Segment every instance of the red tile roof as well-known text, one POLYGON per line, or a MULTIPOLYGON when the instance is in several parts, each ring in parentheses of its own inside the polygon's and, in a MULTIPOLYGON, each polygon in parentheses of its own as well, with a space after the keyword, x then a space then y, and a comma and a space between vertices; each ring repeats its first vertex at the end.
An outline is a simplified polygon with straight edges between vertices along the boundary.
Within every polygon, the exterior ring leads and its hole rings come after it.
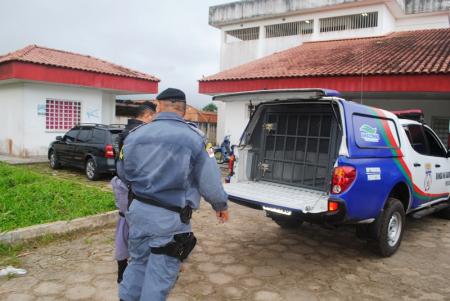
POLYGON ((184 115, 185 120, 193 122, 208 123, 213 123, 213 124, 217 123, 217 113, 213 112, 208 112, 199 110, 191 105, 187 105, 186 112, 185 117, 184 115))
POLYGON ((151 75, 140 72, 93 57, 65 51, 48 48, 35 45, 31 45, 22 49, 0 56, 0 64, 14 61, 38 64, 69 69, 79 70, 104 74, 154 81, 159 81, 159 79, 151 75))
POLYGON ((398 32, 381 37, 340 40, 317 42, 308 42, 298 46, 204 78, 200 82, 254 79, 315 77, 326 76, 326 77, 363 75, 399 75, 450 74, 450 29, 435 29, 418 31, 398 32))

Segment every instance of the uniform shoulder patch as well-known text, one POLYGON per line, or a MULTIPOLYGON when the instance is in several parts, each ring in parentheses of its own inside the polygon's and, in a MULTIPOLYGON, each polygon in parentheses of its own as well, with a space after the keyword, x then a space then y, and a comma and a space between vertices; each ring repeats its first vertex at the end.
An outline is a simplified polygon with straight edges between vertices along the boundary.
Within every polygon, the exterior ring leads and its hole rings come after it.
POLYGON ((215 157, 214 150, 211 146, 210 148, 206 148, 208 149, 206 150, 210 158, 214 158, 215 157))

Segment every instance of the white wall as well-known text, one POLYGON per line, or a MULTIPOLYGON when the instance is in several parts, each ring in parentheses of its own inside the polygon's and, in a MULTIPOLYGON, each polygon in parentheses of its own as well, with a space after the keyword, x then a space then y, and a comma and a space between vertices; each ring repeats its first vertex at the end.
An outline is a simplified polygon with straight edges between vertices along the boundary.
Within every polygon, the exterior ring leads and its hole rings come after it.
POLYGON ((230 139, 232 144, 238 144, 241 136, 247 124, 249 119, 247 106, 249 102, 241 101, 234 102, 227 102, 224 109, 224 113, 221 117, 225 119, 225 124, 224 133, 221 135, 218 134, 217 139, 218 144, 222 143, 224 135, 231 135, 230 139))
POLYGON ((45 129, 45 125, 46 117, 38 115, 37 111, 38 105, 45 105, 48 98, 66 100, 81 101, 81 123, 102 123, 102 90, 67 86, 36 83, 25 83, 23 90, 25 111, 23 115, 24 121, 23 133, 24 141, 23 148, 20 155, 27 156, 46 155, 48 150, 49 143, 54 140, 57 135, 62 135, 67 131, 50 131, 45 129))
POLYGON ((0 89, 0 153, 5 154, 20 155, 23 148, 23 137, 24 121, 23 112, 24 108, 23 101, 23 84, 1 84, 0 89))
POLYGON ((450 27, 450 13, 445 14, 441 14, 437 15, 413 16, 408 16, 404 18, 396 20, 396 26, 395 31, 403 31, 425 29, 431 29, 446 28, 450 27))
POLYGON ((283 17, 269 18, 238 24, 228 25, 222 27, 221 62, 220 66, 222 71, 264 56, 296 46, 308 41, 317 41, 376 36, 382 35, 393 31, 395 19, 384 4, 374 4, 357 7, 352 7, 344 9, 327 10, 323 11, 303 13, 299 12, 298 14, 283 17), (319 19, 323 18, 356 14, 364 12, 375 12, 376 10, 379 15, 379 22, 378 27, 352 30, 339 31, 319 33, 319 19), (314 32, 310 35, 303 35, 272 38, 265 38, 264 33, 264 27, 268 25, 300 21, 314 20, 314 32), (247 41, 233 42, 227 42, 224 31, 249 28, 260 26, 260 39, 247 41))
POLYGON ((214 101, 218 109, 217 113, 218 113, 217 127, 216 138, 218 145, 222 142, 225 135, 226 117, 226 105, 224 102, 220 101, 214 101))
POLYGON ((102 96, 102 113, 101 115, 102 119, 101 123, 106 124, 110 124, 115 123, 116 118, 115 114, 116 102, 116 96, 112 94, 106 93, 104 92, 102 96))

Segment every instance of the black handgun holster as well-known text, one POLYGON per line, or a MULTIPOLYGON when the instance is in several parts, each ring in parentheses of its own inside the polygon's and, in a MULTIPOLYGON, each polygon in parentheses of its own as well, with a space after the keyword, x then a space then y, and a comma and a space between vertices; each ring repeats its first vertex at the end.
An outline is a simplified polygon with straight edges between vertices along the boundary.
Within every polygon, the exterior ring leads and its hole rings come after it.
POLYGON ((162 254, 173 257, 177 258, 181 261, 183 261, 187 258, 194 248, 196 244, 197 240, 192 231, 187 233, 176 234, 174 237, 174 241, 170 243, 163 247, 151 248, 151 252, 154 254, 162 254))

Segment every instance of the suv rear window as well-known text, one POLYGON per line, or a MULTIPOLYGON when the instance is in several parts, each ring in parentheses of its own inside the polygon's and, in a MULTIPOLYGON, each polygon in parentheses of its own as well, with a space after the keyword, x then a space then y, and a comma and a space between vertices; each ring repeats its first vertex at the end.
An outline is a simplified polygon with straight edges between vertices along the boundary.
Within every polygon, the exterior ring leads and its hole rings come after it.
POLYGON ((101 144, 105 144, 105 136, 106 132, 107 131, 94 128, 92 134, 91 142, 94 143, 101 144))
POLYGON ((77 140, 82 143, 87 142, 90 140, 92 132, 92 130, 88 128, 84 128, 80 130, 80 134, 78 136, 77 140))

